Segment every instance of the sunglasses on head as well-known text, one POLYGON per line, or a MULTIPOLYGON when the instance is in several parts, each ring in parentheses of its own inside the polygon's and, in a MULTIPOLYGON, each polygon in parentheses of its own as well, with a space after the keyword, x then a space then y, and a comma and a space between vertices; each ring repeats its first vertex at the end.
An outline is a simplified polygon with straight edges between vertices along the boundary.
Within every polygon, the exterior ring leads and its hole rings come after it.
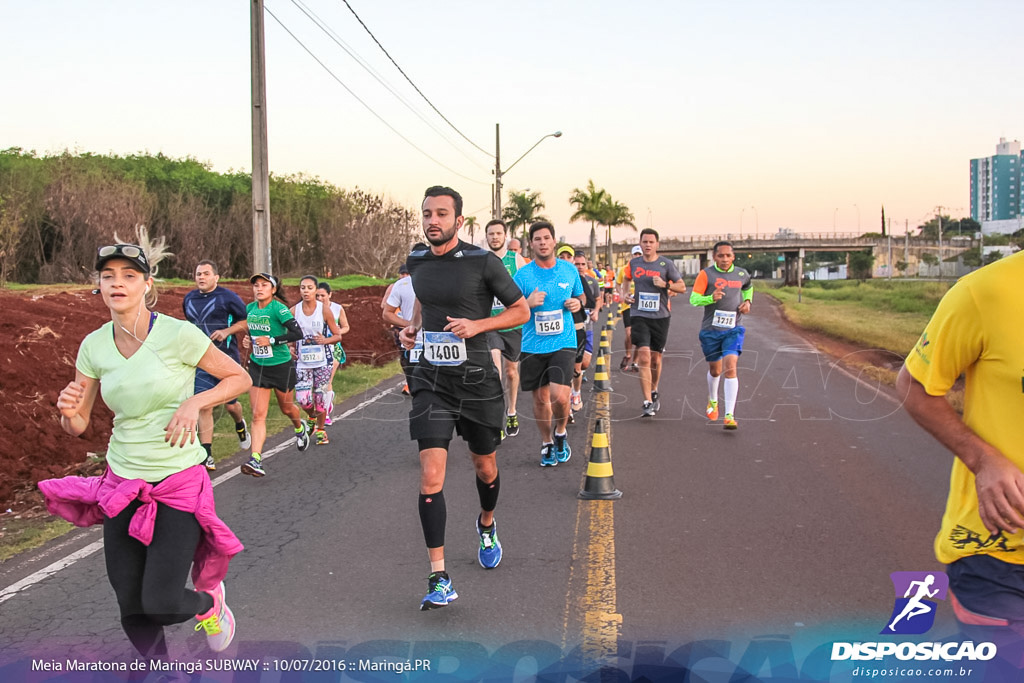
POLYGON ((105 246, 98 249, 98 256, 102 258, 117 255, 123 256, 129 258, 139 258, 142 254, 142 250, 138 247, 134 245, 125 245, 120 244, 116 245, 105 246))

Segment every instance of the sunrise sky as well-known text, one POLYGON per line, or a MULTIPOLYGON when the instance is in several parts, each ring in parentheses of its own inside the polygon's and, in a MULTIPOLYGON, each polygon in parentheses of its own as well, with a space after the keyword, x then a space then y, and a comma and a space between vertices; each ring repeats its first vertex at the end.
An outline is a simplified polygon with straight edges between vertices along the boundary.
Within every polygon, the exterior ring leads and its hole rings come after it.
MULTIPOLYGON (((466 214, 489 219, 496 123, 501 123, 501 157, 505 168, 545 134, 561 129, 563 137, 546 139, 503 178, 505 188, 539 190, 559 233, 580 242, 590 225, 569 223, 568 195, 591 179, 633 210, 638 227, 654 226, 665 235, 773 232, 781 226, 801 231, 877 231, 882 204, 897 233, 925 221, 939 205, 955 217, 969 214, 969 158, 993 155, 998 138, 1024 139, 1024 100, 1019 43, 1024 4, 1017 1, 871 0, 609 2, 348 0, 354 10, 423 93, 482 152, 461 138, 420 98, 360 26, 343 0, 267 0, 266 7, 335 74, 329 75, 269 14, 266 18, 269 150, 272 173, 313 175, 345 189, 358 186, 416 208, 426 185, 449 184, 464 194, 466 214), (383 87, 303 13, 303 7, 405 99, 429 126, 383 87), (338 80, 376 112, 371 114, 338 80), (379 119, 424 151, 418 151, 379 119)), ((143 151, 200 159, 219 171, 251 169, 249 3, 201 0, 162 3, 130 1, 0 0, 5 39, 0 42, 0 148, 127 154, 143 151)))

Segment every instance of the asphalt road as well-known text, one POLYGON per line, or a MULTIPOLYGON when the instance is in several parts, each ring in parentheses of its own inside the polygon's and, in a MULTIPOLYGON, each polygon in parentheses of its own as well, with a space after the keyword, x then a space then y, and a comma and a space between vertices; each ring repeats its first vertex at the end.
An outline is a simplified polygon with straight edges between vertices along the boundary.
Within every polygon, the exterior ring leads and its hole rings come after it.
MULTIPOLYGON (((242 462, 223 463, 215 481, 218 511, 247 547, 232 563, 225 586, 239 629, 226 658, 260 660, 257 673, 201 672, 202 680, 397 680, 393 672, 353 671, 356 660, 386 656, 396 662, 430 661, 431 671, 407 674, 412 680, 444 674, 459 680, 524 678, 543 670, 553 681, 582 676, 603 663, 610 679, 669 676, 685 663, 710 680, 727 680, 738 670, 766 676, 802 672, 825 681, 833 677, 820 652, 834 641, 876 640, 894 605, 890 572, 938 570, 930 548, 943 506, 951 457, 913 424, 891 392, 843 372, 784 326, 765 301, 747 319, 746 349, 740 361, 739 430, 730 433, 704 419, 706 365, 696 344, 700 313, 679 298, 676 304, 661 386, 662 409, 655 419, 640 419, 639 379, 620 371, 622 324, 612 334, 611 458, 619 501, 580 501, 591 443, 586 416, 594 414, 593 383, 584 384, 589 407, 571 428, 571 462, 542 470, 528 394, 520 402, 522 432, 500 448, 501 494, 496 515, 505 556, 497 570, 484 570, 476 563, 476 490, 468 453, 460 441, 451 450, 445 492, 448 508, 447 565, 461 598, 446 609, 419 612, 428 566, 417 514, 418 457, 407 432, 407 403, 397 377, 338 406, 330 444, 299 453, 290 445, 266 461, 268 477, 226 476, 242 462), (336 670, 314 674, 281 673, 281 666, 323 667, 325 660, 336 670)), ((0 568, 0 680, 49 680, 43 672, 31 673, 32 660, 124 661, 134 656, 121 631, 101 552, 93 552, 40 579, 38 572, 99 540, 98 529, 87 529, 0 568)), ((202 637, 185 624, 167 629, 174 662, 204 662, 211 656, 202 637)), ((942 604, 931 637, 955 633, 948 605, 942 604)))

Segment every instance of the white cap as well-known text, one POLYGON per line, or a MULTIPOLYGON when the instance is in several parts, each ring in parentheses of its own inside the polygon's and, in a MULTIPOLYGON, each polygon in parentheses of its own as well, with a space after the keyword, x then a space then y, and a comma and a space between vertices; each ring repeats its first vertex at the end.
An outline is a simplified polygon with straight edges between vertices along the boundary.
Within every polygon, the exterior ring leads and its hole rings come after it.
POLYGON ((638 255, 642 254, 642 248, 638 245, 632 247, 631 251, 631 255, 638 255))

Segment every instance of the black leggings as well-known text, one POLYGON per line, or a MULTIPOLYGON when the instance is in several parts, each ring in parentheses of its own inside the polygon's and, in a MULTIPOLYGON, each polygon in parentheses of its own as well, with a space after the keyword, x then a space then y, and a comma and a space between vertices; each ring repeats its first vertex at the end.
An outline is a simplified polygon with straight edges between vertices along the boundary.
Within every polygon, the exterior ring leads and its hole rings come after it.
POLYGON ((158 656, 167 654, 163 626, 182 622, 208 611, 214 606, 211 594, 186 589, 185 585, 201 533, 200 525, 193 514, 177 510, 158 502, 153 539, 148 547, 127 534, 132 515, 143 504, 137 500, 130 503, 117 517, 104 519, 104 551, 109 581, 115 592, 120 610, 122 626, 134 647, 144 656, 158 656))

